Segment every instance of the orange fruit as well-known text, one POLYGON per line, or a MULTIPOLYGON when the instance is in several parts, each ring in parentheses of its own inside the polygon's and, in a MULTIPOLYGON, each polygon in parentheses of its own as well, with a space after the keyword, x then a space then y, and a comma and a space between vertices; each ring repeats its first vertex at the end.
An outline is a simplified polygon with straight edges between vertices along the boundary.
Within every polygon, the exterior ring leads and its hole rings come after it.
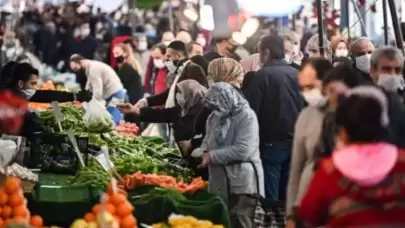
POLYGON ((13 216, 16 217, 22 217, 26 218, 29 214, 29 212, 26 206, 22 205, 20 206, 14 207, 13 210, 13 216))
POLYGON ((10 222, 12 223, 19 224, 28 224, 28 220, 27 217, 17 216, 13 218, 12 218, 10 222))
POLYGON ((24 197, 20 192, 16 192, 16 193, 9 195, 9 197, 8 204, 12 207, 16 207, 22 205, 24 202, 24 197))
POLYGON ((1 190, 0 191, 0 205, 6 205, 8 202, 8 195, 3 189, 1 190))
POLYGON ((2 217, 5 219, 10 218, 12 214, 13 211, 11 207, 7 205, 3 207, 2 213, 2 217))
POLYGON ((16 177, 8 177, 4 185, 5 191, 9 194, 11 194, 15 193, 20 190, 20 180, 16 177))
POLYGON ((34 226, 35 227, 42 227, 43 225, 43 221, 42 217, 38 215, 35 215, 31 217, 30 221, 30 225, 34 226))
POLYGON ((109 203, 107 204, 105 204, 105 206, 104 210, 108 212, 112 215, 116 214, 116 208, 113 204, 109 203))
POLYGON ((110 195, 106 193, 105 194, 104 192, 103 197, 105 201, 105 203, 110 203, 110 195))
POLYGON ((97 204, 93 206, 92 211, 93 213, 97 215, 101 210, 101 205, 99 204, 97 204))
POLYGON ((0 219, 0 227, 3 227, 4 223, 4 221, 1 217, 0 219))
POLYGON ((96 220, 96 218, 94 214, 92 213, 86 213, 84 217, 84 220, 87 222, 91 222, 96 220))
POLYGON ((121 220, 120 227, 121 228, 132 228, 136 227, 136 220, 133 215, 130 215, 121 220))
POLYGON ((123 194, 115 193, 110 196, 110 203, 111 203, 115 206, 117 207, 128 200, 126 198, 123 194))
POLYGON ((132 205, 128 202, 124 202, 126 203, 123 203, 117 207, 117 213, 116 211, 117 216, 120 216, 118 217, 123 218, 127 217, 127 216, 132 214, 133 209, 132 205))

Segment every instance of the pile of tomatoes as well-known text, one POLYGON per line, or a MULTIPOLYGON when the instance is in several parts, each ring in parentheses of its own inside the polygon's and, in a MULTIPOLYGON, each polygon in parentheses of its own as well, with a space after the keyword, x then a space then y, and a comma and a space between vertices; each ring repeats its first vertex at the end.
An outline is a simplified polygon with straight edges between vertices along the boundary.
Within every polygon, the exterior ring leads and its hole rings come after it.
POLYGON ((139 127, 134 123, 128 123, 124 121, 121 121, 115 128, 115 132, 120 135, 123 136, 127 136, 132 137, 138 135, 139 131, 139 127))

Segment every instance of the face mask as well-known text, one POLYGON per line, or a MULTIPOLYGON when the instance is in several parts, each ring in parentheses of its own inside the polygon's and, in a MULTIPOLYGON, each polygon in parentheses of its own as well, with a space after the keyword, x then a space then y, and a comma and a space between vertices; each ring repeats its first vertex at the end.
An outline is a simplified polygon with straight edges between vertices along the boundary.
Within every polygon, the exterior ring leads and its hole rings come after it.
POLYGON ((335 56, 338 57, 344 57, 348 56, 348 50, 344 49, 339 49, 341 50, 336 50, 335 52, 335 56))
POLYGON ((380 75, 378 79, 377 84, 378 85, 385 89, 387 91, 392 92, 396 92, 403 91, 405 88, 405 84, 404 79, 402 75, 393 75, 383 74, 385 75, 380 75))
POLYGON ((291 63, 292 62, 290 56, 286 55, 285 56, 285 60, 289 63, 291 63))
POLYGON ((183 109, 185 108, 185 100, 183 94, 177 93, 176 96, 176 100, 178 105, 183 109))
POLYGON ((206 45, 206 39, 204 37, 200 37, 196 39, 197 44, 198 43, 203 47, 207 46, 206 45))
POLYGON ((143 51, 147 49, 147 45, 148 45, 147 41, 140 41, 138 44, 138 50, 143 51))
POLYGON ((154 59, 153 62, 155 67, 159 69, 163 68, 165 65, 165 64, 162 59, 154 59))
POLYGON ((103 34, 102 34, 98 33, 100 34, 96 34, 96 39, 101 40, 103 40, 104 37, 103 34))
POLYGON ((81 33, 80 29, 75 29, 73 33, 74 37, 78 37, 80 34, 81 33))
POLYGON ((307 103, 312 106, 316 106, 321 104, 326 100, 319 89, 311 89, 313 90, 303 92, 302 94, 307 103))
POLYGON ((166 46, 167 46, 172 42, 170 41, 163 41, 162 43, 166 46))
POLYGON ((83 37, 87 37, 90 33, 90 29, 88 28, 83 28, 82 30, 81 28, 80 35, 83 37))
POLYGON ((25 89, 27 90, 22 90, 22 91, 24 94, 24 96, 27 97, 25 98, 29 100, 32 96, 33 98, 34 93, 35 95, 36 90, 32 89, 25 89))
POLYGON ((365 73, 369 73, 370 66, 370 62, 371 54, 367 54, 355 58, 355 63, 357 68, 363 72, 365 73))
POLYGON ((166 61, 165 64, 166 67, 170 73, 174 73, 175 72, 177 68, 175 64, 174 64, 172 60, 168 61, 166 61))
POLYGON ((115 58, 117 62, 117 63, 121 63, 124 62, 124 57, 123 56, 119 56, 115 58))
POLYGON ((300 52, 300 46, 298 45, 293 45, 293 51, 295 55, 298 55, 300 52))

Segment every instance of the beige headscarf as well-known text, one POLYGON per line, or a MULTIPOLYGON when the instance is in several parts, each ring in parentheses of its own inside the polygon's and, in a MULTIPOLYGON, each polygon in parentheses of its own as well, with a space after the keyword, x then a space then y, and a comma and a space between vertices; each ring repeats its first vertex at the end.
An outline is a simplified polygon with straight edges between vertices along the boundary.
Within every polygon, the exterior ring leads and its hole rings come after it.
POLYGON ((183 116, 188 114, 197 104, 202 103, 202 101, 207 91, 207 89, 195 80, 186 80, 179 82, 177 85, 179 92, 183 95, 184 99, 184 104, 182 108, 182 114, 183 116))
POLYGON ((219 58, 210 62, 209 66, 208 67, 208 78, 209 80, 213 80, 215 82, 225 82, 235 86, 240 87, 243 81, 244 75, 244 73, 242 65, 237 61, 231 58, 219 58))

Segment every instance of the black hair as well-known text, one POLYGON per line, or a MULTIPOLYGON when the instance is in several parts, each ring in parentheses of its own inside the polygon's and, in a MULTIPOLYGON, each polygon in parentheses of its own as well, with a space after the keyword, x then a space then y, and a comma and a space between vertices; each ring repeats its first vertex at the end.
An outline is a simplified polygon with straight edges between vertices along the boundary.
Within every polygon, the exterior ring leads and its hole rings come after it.
POLYGON ((39 71, 30 64, 28 63, 19 63, 14 66, 14 67, 11 74, 11 79, 7 85, 7 88, 14 89, 12 88, 16 88, 19 82, 19 81, 28 82, 31 78, 32 75, 34 75, 38 76, 39 72, 39 71))
POLYGON ((242 84, 242 90, 246 90, 248 89, 256 74, 256 72, 252 71, 247 72, 244 76, 244 78, 242 84))
POLYGON ((353 62, 350 58, 341 56, 342 57, 338 57, 334 58, 332 64, 333 62, 333 66, 336 63, 345 65, 350 66, 354 65, 353 64, 353 62))
POLYGON ((330 83, 338 81, 343 83, 350 88, 351 88, 364 84, 364 80, 358 75, 356 71, 352 66, 343 65, 339 65, 329 71, 326 75, 322 81, 323 86, 325 86, 330 83))
POLYGON ((330 61, 324 58, 320 57, 316 58, 311 58, 306 61, 305 62, 301 67, 301 71, 302 70, 308 65, 311 65, 316 72, 317 77, 319 80, 323 80, 325 76, 329 71, 333 69, 333 66, 330 61))
POLYGON ((74 54, 70 57, 70 61, 72 62, 76 62, 76 63, 80 62, 80 61, 85 59, 84 57, 78 54, 74 54))
POLYGON ((209 63, 205 57, 204 56, 196 55, 190 58, 190 60, 194 63, 201 67, 205 73, 205 75, 208 75, 208 67, 209 63))
POLYGON ((173 41, 169 44, 167 48, 170 48, 178 52, 184 53, 182 54, 186 57, 188 57, 188 54, 186 46, 184 42, 178 40, 174 40, 176 41, 173 41))
POLYGON ((382 140, 386 129, 381 125, 381 117, 383 108, 382 108, 380 103, 376 99, 359 95, 354 94, 341 100, 337 108, 335 118, 335 123, 338 128, 344 128, 347 133, 349 141, 353 143, 361 143, 376 142, 382 140))
POLYGON ((160 50, 163 55, 167 54, 166 53, 166 49, 167 49, 166 45, 162 43, 159 43, 155 45, 150 49, 152 50, 156 49, 156 48, 160 50))
POLYGON ((225 37, 216 37, 212 39, 212 42, 216 44, 222 43, 223 41, 227 41, 231 39, 231 37, 227 36, 223 36, 225 37))
POLYGON ((264 36, 263 36, 260 41, 260 50, 269 50, 270 54, 270 59, 279 60, 284 59, 285 57, 284 46, 284 42, 282 38, 276 35, 272 34, 264 36))
POLYGON ((0 87, 2 88, 6 86, 9 82, 11 78, 13 67, 19 63, 15 61, 10 61, 3 65, 3 66, 1 70, 0 77, 0 87))
POLYGON ((133 38, 129 38, 125 39, 122 43, 127 44, 129 44, 134 51, 136 49, 136 47, 132 39, 133 38))

